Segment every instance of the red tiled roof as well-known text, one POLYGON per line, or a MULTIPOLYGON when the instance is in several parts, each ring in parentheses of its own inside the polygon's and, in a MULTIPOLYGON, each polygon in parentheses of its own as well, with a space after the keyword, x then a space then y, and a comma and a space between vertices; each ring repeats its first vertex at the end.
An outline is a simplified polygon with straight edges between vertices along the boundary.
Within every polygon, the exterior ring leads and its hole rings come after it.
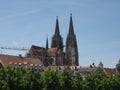
POLYGON ((114 68, 115 69, 109 68, 104 68, 104 70, 107 74, 111 75, 115 75, 116 73, 116 69, 114 68))
POLYGON ((9 55, 0 54, 0 60, 3 65, 8 66, 11 62, 16 63, 22 63, 29 62, 31 64, 38 64, 43 65, 43 63, 39 60, 41 59, 33 58, 29 58, 17 56, 13 56, 9 55))

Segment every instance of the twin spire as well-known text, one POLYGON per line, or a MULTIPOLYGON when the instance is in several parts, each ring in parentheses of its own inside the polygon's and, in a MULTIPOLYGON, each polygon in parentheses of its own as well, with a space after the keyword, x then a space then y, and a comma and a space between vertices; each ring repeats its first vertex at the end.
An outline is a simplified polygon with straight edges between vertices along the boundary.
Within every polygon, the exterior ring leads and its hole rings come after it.
MULTIPOLYGON (((51 47, 52 48, 56 48, 62 51, 63 52, 64 52, 65 58, 64 65, 73 65, 71 66, 76 65, 74 66, 79 65, 78 62, 78 51, 77 44, 76 35, 74 33, 74 29, 73 25, 72 14, 70 14, 70 18, 69 29, 66 41, 66 46, 65 44, 66 48, 65 46, 65 52, 63 50, 64 46, 63 43, 63 39, 61 35, 60 34, 59 27, 58 16, 56 17, 56 21, 55 32, 52 38, 51 47)), ((46 47, 48 50, 48 39, 47 37, 46 43, 46 47)))
POLYGON ((60 36, 59 26, 58 17, 57 15, 56 20, 55 33, 52 38, 51 48, 56 48, 61 50, 62 52, 63 50, 63 39, 61 35, 60 36))
POLYGON ((76 36, 74 33, 74 30, 72 18, 72 14, 71 13, 70 17, 69 30, 66 41, 66 48, 65 52, 66 56, 66 65, 76 66, 77 65, 78 67, 79 63, 78 57, 79 59, 78 50, 76 36))
MULTIPOLYGON (((72 18, 72 14, 70 14, 70 21, 69 26, 69 30, 68 34, 74 34, 73 22, 72 18)), ((56 20, 55 32, 55 36, 59 36, 60 35, 59 26, 58 17, 57 15, 56 20)))
POLYGON ((56 18, 56 23, 55 32, 55 36, 59 36, 60 35, 59 28, 58 15, 56 18))
MULTIPOLYGON (((56 26, 55 26, 55 32, 52 38, 51 48, 59 48, 59 49, 63 50, 63 39, 62 36, 60 35, 60 31, 59 31, 59 21, 58 21, 58 16, 56 17, 56 26)), ((70 37, 74 37, 74 27, 73 26, 72 14, 70 14, 70 23, 69 23, 69 31, 67 36, 66 44, 68 41, 71 41, 70 37), (69 39, 68 38, 69 38, 69 39), (70 39, 70 40, 69 40, 70 39)), ((47 47, 47 40, 46 40, 46 47, 47 47)))

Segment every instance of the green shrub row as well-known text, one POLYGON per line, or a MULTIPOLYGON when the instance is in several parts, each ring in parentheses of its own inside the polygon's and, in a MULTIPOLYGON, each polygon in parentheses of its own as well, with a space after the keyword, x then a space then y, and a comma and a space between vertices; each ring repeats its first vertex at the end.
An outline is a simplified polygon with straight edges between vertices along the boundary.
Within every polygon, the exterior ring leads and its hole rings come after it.
POLYGON ((100 69, 95 72, 92 72, 87 75, 83 77, 80 73, 76 72, 74 76, 72 74, 73 72, 69 70, 65 69, 61 71, 58 71, 58 69, 53 69, 53 70, 49 67, 42 72, 37 71, 33 69, 27 70, 23 68, 11 67, 2 67, 1 65, 0 70, 0 90, 120 90, 120 74, 118 74, 115 76, 111 76, 107 75, 100 69))

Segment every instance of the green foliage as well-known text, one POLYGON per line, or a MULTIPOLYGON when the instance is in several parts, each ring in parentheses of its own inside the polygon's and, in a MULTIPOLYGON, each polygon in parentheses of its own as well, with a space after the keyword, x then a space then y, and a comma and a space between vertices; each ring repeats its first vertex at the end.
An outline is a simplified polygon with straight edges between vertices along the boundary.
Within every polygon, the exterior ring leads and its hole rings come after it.
POLYGON ((0 62, 0 68, 3 68, 3 66, 0 62))
POLYGON ((117 65, 116 66, 117 72, 120 73, 120 58, 119 61, 117 65))
POLYGON ((71 78, 72 74, 69 72, 70 71, 65 69, 63 70, 59 73, 59 86, 60 84, 59 88, 61 88, 58 90, 67 90, 71 89, 72 90, 72 76, 71 78))
POLYGON ((73 90, 82 90, 82 83, 83 79, 79 72, 76 72, 72 82, 73 90))
POLYGON ((58 81, 58 70, 57 69, 51 70, 51 69, 49 66, 42 74, 41 78, 42 86, 43 90, 58 90, 59 87, 57 86, 59 86, 58 81))
MULTIPOLYGON (((95 72, 92 72, 90 73, 86 76, 84 81, 83 82, 84 86, 83 84, 83 90, 102 90, 103 86, 103 82, 102 81, 106 79, 108 76, 104 73, 103 69, 97 68, 99 69, 95 72)), ((104 90, 104 89, 103 88, 103 90, 104 90)))
POLYGON ((0 90, 120 90, 120 76, 119 72, 118 74, 114 76, 110 76, 105 74, 103 69, 99 69, 95 72, 92 72, 87 75, 83 77, 80 73, 76 71, 76 72, 71 71, 66 69, 60 71, 59 72, 57 68, 53 69, 52 69, 49 67, 42 72, 34 70, 34 69, 27 70, 21 67, 1 67, 0 70, 0 90))

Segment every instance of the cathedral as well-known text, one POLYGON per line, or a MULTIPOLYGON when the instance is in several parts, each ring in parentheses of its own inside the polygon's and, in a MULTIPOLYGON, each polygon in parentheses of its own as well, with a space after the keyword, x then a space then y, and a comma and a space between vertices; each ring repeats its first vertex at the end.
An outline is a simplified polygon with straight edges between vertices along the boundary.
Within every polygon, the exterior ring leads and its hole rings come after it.
POLYGON ((66 44, 64 46, 63 42, 63 38, 60 33, 59 26, 58 16, 56 19, 56 23, 54 35, 53 34, 51 42, 51 46, 49 49, 48 41, 48 37, 46 40, 46 46, 45 48, 43 47, 32 45, 30 49, 26 55, 26 57, 37 58, 38 58, 42 61, 45 66, 66 66, 64 65, 71 66, 79 66, 79 59, 78 50, 76 36, 74 32, 74 28, 73 24, 72 15, 70 15, 69 29, 66 40, 66 44))

